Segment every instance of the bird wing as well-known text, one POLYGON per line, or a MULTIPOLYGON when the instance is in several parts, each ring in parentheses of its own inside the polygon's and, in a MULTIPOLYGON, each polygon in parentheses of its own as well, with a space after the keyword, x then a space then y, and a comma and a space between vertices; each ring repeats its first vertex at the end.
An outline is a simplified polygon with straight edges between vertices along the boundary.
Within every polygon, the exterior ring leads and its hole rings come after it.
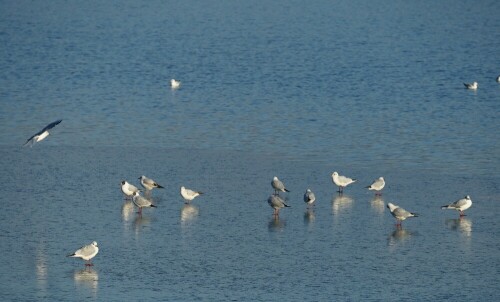
POLYGON ((62 118, 61 120, 58 120, 53 122, 49 124, 40 131, 39 133, 43 133, 44 131, 49 130, 56 126, 57 125, 62 122, 62 118))

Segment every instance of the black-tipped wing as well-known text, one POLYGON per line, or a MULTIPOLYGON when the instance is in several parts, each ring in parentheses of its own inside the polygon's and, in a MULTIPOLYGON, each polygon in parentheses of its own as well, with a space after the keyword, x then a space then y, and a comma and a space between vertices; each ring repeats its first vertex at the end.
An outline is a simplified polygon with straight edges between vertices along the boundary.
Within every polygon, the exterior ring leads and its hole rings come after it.
POLYGON ((49 124, 38 133, 43 133, 44 131, 49 130, 56 126, 57 125, 62 122, 62 118, 61 120, 58 120, 53 122, 49 124))

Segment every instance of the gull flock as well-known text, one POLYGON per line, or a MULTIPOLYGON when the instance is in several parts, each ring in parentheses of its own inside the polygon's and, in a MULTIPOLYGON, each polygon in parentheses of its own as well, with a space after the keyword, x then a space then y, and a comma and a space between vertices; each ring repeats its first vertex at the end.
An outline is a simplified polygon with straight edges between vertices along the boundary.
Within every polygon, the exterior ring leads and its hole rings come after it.
MULTIPOLYGON (((163 189, 164 187, 159 184, 154 180, 143 175, 139 178, 143 190, 124 180, 121 183, 121 190, 126 199, 131 199, 133 203, 138 209, 138 215, 142 215, 142 208, 157 208, 151 197, 151 193, 153 189, 163 189), (144 196, 140 195, 144 190, 144 196)), ((273 193, 268 197, 267 201, 270 207, 273 208, 273 216, 278 219, 280 210, 291 206, 278 194, 290 192, 282 181, 275 175, 271 182, 273 193)), ((91 260, 98 254, 99 250, 98 243, 94 241, 89 244, 85 245, 78 249, 73 253, 67 255, 67 257, 79 258, 85 261, 85 267, 93 266, 91 260)), ((400 227, 402 222, 408 218, 419 217, 417 213, 411 212, 393 203, 389 202, 387 206, 391 215, 396 219, 396 226, 400 227)), ((62 122, 62 120, 57 120, 49 124, 26 140, 23 146, 29 145, 31 148, 36 143, 40 142, 49 136, 49 131, 62 122)), ((464 211, 468 209, 472 206, 471 196, 467 195, 465 197, 457 200, 449 204, 441 206, 442 209, 450 209, 458 211, 460 217, 465 216, 464 211)), ((338 188, 338 194, 342 196, 345 188, 357 182, 357 179, 341 175, 336 171, 331 174, 332 181, 338 188)), ((204 193, 201 192, 180 186, 180 195, 187 206, 193 200, 204 193)), ((365 188, 371 191, 375 191, 375 196, 381 196, 386 184, 383 177, 379 177, 365 188)), ((303 199, 308 209, 315 205, 316 199, 315 195, 309 188, 305 191, 303 199)), ((170 84, 171 90, 176 90, 180 88, 181 82, 171 78, 170 84)), ((471 83, 464 83, 465 88, 471 90, 478 90, 478 82, 471 83)), ((500 83, 500 75, 495 80, 500 83)))

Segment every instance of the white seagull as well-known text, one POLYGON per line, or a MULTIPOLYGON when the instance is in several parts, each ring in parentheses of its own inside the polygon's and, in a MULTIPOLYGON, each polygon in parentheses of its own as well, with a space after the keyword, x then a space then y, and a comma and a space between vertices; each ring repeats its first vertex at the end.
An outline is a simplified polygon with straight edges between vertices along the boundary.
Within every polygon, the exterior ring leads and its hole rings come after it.
POLYGON ((171 79, 170 83, 171 85, 171 89, 178 89, 180 87, 181 83, 181 82, 174 79, 171 79))
POLYGON ((500 83, 500 74, 496 79, 497 82, 500 83))
POLYGON ((275 175, 271 184, 275 192, 275 195, 279 195, 279 192, 277 191, 286 192, 290 192, 289 190, 285 188, 284 184, 282 183, 275 175))
POLYGON ((441 209, 453 209, 459 211, 461 217, 465 216, 464 211, 471 207, 472 205, 472 201, 469 195, 468 195, 463 198, 456 201, 448 205, 442 206, 441 209))
POLYGON ((375 195, 381 195, 381 193, 379 192, 377 191, 380 191, 385 187, 385 181, 383 177, 379 177, 378 179, 374 180, 372 184, 371 185, 366 187, 367 188, 370 190, 374 190, 378 192, 375 193, 375 195))
POLYGON ((468 89, 473 90, 477 90, 478 86, 478 83, 476 82, 472 82, 474 83, 464 83, 464 86, 468 89))
POLYGON ((154 181, 154 180, 142 175, 143 176, 139 177, 141 184, 145 189, 149 191, 153 189, 154 188, 165 188, 154 181))
POLYGON ((398 206, 388 202, 387 206, 389 209, 393 217, 395 217, 397 221, 396 225, 401 226, 402 221, 410 217, 418 217, 418 214, 409 212, 402 208, 398 206))
POLYGON ((96 256, 99 251, 99 249, 96 241, 94 241, 90 244, 84 246, 75 251, 74 253, 67 255, 67 257, 71 257, 80 258, 86 261, 85 266, 93 266, 93 265, 90 260, 94 257, 96 256))
POLYGON ((270 195, 268 199, 268 203, 274 210, 273 216, 279 216, 279 210, 282 208, 286 207, 290 207, 290 206, 286 204, 282 198, 276 195, 270 195))
POLYGON ((180 191, 180 195, 185 199, 185 203, 188 203, 198 196, 203 194, 203 192, 195 191, 188 189, 183 186, 181 186, 180 191))
POLYGON ((49 124, 41 130, 32 136, 25 142, 23 146, 27 145, 29 142, 31 147, 33 146, 33 144, 41 141, 45 139, 49 134, 49 130, 51 129, 60 123, 63 120, 58 120, 49 124))
POLYGON ((339 193, 343 193, 343 189, 349 185, 357 181, 358 180, 354 179, 344 176, 338 174, 338 172, 333 172, 332 175, 332 180, 334 184, 338 186, 339 190, 338 191, 339 193))
POLYGON ((133 202, 139 209, 138 213, 141 214, 142 214, 142 208, 145 207, 156 207, 155 205, 151 203, 151 201, 146 198, 142 196, 141 196, 139 192, 134 192, 133 195, 133 202))
POLYGON ((314 203, 315 201, 315 194, 309 189, 307 189, 304 195, 304 201, 308 206, 308 207, 314 203))
POLYGON ((139 189, 133 185, 129 183, 126 181, 122 181, 121 184, 121 189, 123 193, 127 196, 132 196, 134 192, 139 192, 139 189))

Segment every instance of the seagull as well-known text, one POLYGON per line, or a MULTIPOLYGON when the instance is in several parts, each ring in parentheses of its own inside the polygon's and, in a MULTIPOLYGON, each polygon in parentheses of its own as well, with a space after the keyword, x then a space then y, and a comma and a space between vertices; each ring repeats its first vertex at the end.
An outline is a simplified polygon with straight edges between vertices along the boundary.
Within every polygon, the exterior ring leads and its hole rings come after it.
POLYGON ((49 134, 49 130, 51 129, 60 123, 63 120, 58 120, 49 124, 41 130, 32 136, 25 142, 23 146, 27 145, 29 142, 31 147, 33 146, 33 144, 41 141, 45 139, 49 134))
POLYGON ((268 199, 268 203, 274 210, 273 216, 279 216, 279 210, 282 208, 287 207, 291 207, 285 203, 283 199, 276 195, 270 195, 268 199))
POLYGON ((128 197, 133 195, 134 192, 139 192, 139 189, 133 185, 129 183, 126 181, 122 181, 121 184, 121 189, 124 194, 128 197))
POLYGON ((67 255, 67 257, 71 257, 80 258, 86 261, 85 266, 93 266, 93 265, 90 260, 94 257, 96 256, 99 251, 99 249, 96 241, 94 241, 90 244, 84 246, 75 251, 74 253, 67 255))
POLYGON ((476 82, 472 82, 474 83, 464 83, 464 86, 468 89, 473 90, 477 90, 478 86, 478 83, 476 82))
POLYGON ((142 196, 141 196, 139 192, 134 192, 133 195, 133 202, 139 209, 138 213, 141 214, 142 214, 142 208, 145 207, 156 207, 155 205, 151 203, 151 201, 146 198, 142 196))
POLYGON ((442 206, 441 209, 453 209, 459 211, 460 215, 460 217, 466 216, 463 211, 464 211, 472 206, 472 201, 469 195, 468 195, 463 198, 456 201, 448 205, 442 206))
POLYGON ((309 189, 307 189, 304 195, 304 201, 308 206, 312 205, 315 201, 315 194, 309 189))
POLYGON ((339 193, 343 193, 343 189, 349 185, 357 181, 358 180, 354 179, 344 176, 339 175, 337 172, 333 172, 332 175, 332 180, 334 183, 334 184, 338 186, 339 190, 338 191, 339 193))
POLYGON ((397 221, 396 226, 401 226, 402 221, 410 217, 418 217, 418 214, 409 212, 402 208, 398 206, 388 202, 387 207, 389 209, 393 217, 395 217, 397 221))
POLYGON ((496 79, 497 82, 500 83, 500 74, 496 79))
MULTIPOLYGON (((385 181, 383 177, 379 177, 378 179, 374 180, 372 184, 371 185, 366 187, 367 188, 370 190, 380 191, 384 188, 385 184, 385 181)), ((375 195, 383 195, 379 192, 376 192, 375 195)))
POLYGON ((158 184, 152 179, 145 177, 147 176, 141 175, 143 176, 139 177, 141 184, 145 189, 149 191, 153 189, 154 188, 164 188, 164 187, 158 184))
POLYGON ((284 184, 283 184, 275 175, 271 184, 274 189, 275 193, 275 195, 279 195, 278 191, 285 192, 290 192, 289 190, 285 188, 284 184))
POLYGON ((203 192, 195 191, 188 189, 187 189, 183 186, 181 186, 180 191, 181 196, 185 199, 185 203, 188 203, 198 196, 203 194, 203 192))
POLYGON ((173 89, 174 90, 179 88, 181 84, 181 82, 174 79, 171 79, 170 84, 171 82, 171 89, 173 89))

